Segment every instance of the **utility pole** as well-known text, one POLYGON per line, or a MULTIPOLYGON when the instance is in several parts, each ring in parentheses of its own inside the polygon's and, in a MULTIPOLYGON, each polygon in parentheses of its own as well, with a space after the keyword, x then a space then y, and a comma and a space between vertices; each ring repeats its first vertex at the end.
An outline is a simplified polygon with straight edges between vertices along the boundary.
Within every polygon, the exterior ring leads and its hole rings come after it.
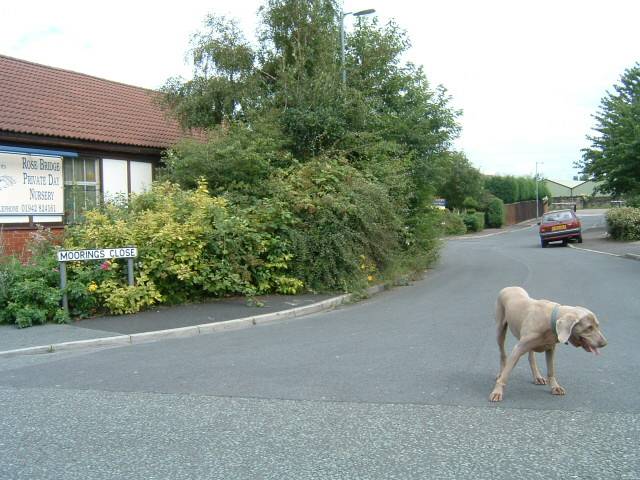
POLYGON ((538 185, 539 181, 538 174, 538 165, 540 164, 541 165, 545 163, 536 161, 535 179, 536 185, 536 219, 540 218, 539 217, 539 192, 538 185))

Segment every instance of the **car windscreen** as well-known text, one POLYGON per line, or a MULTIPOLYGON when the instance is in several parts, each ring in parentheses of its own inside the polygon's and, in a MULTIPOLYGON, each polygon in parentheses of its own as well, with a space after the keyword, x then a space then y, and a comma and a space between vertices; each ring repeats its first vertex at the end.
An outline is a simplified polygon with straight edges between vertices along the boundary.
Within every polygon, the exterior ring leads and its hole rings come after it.
POLYGON ((573 219, 572 213, 568 211, 563 211, 561 212, 556 212, 544 215, 543 222, 558 222, 569 221, 573 219))

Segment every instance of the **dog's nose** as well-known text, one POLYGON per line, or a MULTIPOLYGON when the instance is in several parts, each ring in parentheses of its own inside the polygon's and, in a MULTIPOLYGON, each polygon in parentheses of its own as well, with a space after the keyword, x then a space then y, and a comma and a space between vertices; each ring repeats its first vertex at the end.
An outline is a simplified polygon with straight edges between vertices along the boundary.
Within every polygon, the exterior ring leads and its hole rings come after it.
POLYGON ((599 343, 598 347, 601 348, 606 346, 608 342, 604 336, 602 336, 599 342, 599 343))

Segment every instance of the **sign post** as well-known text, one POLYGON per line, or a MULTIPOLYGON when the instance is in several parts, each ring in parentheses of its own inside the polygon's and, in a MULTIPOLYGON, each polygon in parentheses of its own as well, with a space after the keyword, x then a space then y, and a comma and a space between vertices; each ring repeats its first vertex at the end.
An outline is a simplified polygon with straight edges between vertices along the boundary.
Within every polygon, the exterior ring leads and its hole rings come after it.
POLYGON ((69 309, 68 304, 68 297, 65 291, 67 283, 66 266, 66 262, 75 261, 82 261, 101 260, 123 258, 127 258, 127 267, 128 285, 134 286, 134 270, 133 259, 138 256, 137 247, 133 246, 127 247, 118 247, 102 249, 88 250, 70 250, 66 251, 62 250, 57 252, 57 258, 59 263, 60 279, 60 287, 63 292, 63 297, 62 302, 64 310, 68 313, 69 309))

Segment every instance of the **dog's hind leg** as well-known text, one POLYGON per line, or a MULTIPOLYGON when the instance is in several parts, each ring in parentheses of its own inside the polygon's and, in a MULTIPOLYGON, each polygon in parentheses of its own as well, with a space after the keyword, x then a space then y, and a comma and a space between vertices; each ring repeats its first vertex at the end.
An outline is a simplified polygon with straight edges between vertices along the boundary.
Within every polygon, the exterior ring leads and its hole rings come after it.
POLYGON ((528 357, 534 383, 540 385, 545 385, 547 382, 545 377, 541 373, 537 365, 534 351, 530 351, 528 357))

